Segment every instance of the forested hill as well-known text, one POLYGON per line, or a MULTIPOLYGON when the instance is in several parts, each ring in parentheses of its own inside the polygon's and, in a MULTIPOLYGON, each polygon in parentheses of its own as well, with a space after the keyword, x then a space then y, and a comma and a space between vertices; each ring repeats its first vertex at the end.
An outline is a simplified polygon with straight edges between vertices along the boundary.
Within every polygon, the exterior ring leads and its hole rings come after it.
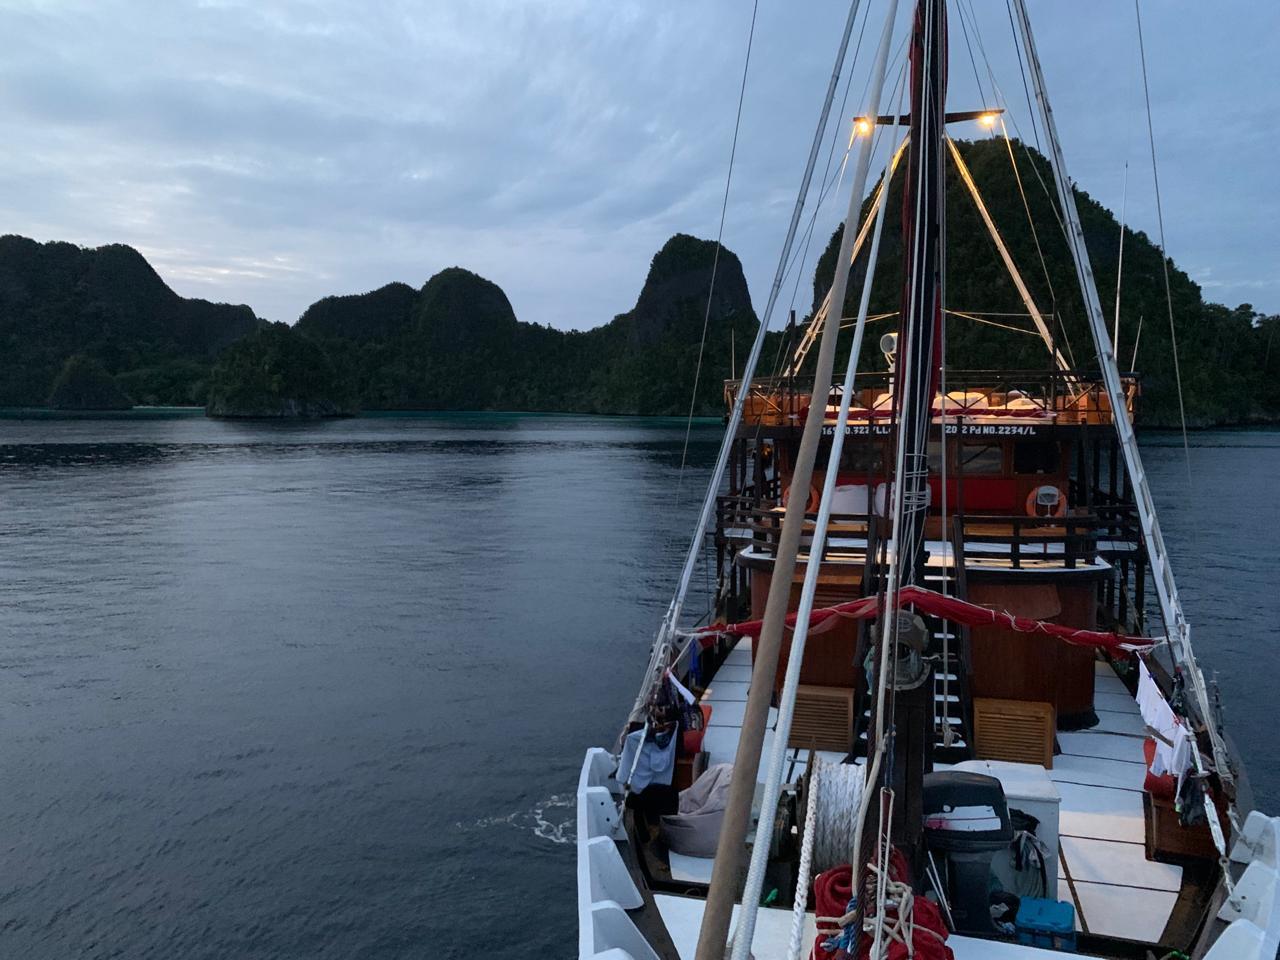
POLYGON ((250 308, 183 298, 172 291, 139 253, 126 245, 110 245, 91 250, 64 242, 39 243, 21 236, 0 236, 0 406, 35 406, 48 401, 61 374, 101 366, 132 401, 156 403, 204 403, 209 363, 221 349, 261 324, 250 308), (71 371, 63 371, 72 357, 79 358, 71 371))
MULTIPOLYGON (((1044 156, 1016 141, 992 139, 958 144, 991 215, 1042 314, 1058 317, 1053 326, 1056 345, 1080 370, 1098 367, 1073 265, 1056 211, 1051 170, 1044 156)), ((1233 308, 1204 301, 1199 285, 1169 260, 1169 274, 1183 388, 1189 422, 1200 425, 1280 418, 1280 342, 1272 344, 1280 316, 1261 317, 1248 304, 1233 308)), ((1161 251, 1145 233, 1125 230, 1118 355, 1124 370, 1132 366, 1143 376, 1142 423, 1172 425, 1178 422, 1177 390, 1161 251)), ((1032 323, 965 186, 949 159, 947 165, 947 308, 963 313, 994 313, 983 318, 1030 332, 1032 323)), ((947 363, 952 369, 1048 369, 1050 354, 1040 337, 952 315, 947 320, 947 363)), ((1111 213, 1077 187, 1077 203, 1108 328, 1113 324, 1121 226, 1111 213)), ((899 310, 902 286, 901 233, 901 194, 903 165, 893 180, 871 304, 872 314, 899 310)), ((814 305, 820 303, 831 283, 839 240, 837 229, 819 261, 814 278, 814 305)), ((856 263, 843 316, 855 316, 866 265, 866 253, 856 263)), ((879 349, 863 350, 863 367, 884 367, 879 349)), ((886 330, 898 321, 893 318, 881 322, 886 330)))
MULTIPOLYGON (((325 297, 308 308, 295 326, 265 325, 247 308, 182 299, 170 290, 136 251, 120 245, 89 250, 62 243, 39 244, 19 237, 0 237, 0 406, 206 402, 214 415, 328 415, 356 410, 511 410, 684 415, 689 409, 706 318, 706 341, 694 410, 702 415, 723 413, 722 382, 730 373, 736 345, 738 371, 758 325, 740 262, 729 250, 722 251, 709 313, 707 295, 716 245, 678 233, 657 252, 633 308, 597 328, 578 333, 520 321, 500 286, 457 266, 440 271, 419 288, 398 282, 361 295, 325 297)), ((959 145, 1039 308, 1052 320, 1058 346, 1080 370, 1097 367, 1070 257, 1048 188, 1052 178, 1044 158, 1015 141, 987 140, 959 145)), ((1187 416, 1193 425, 1280 418, 1280 345, 1272 343, 1280 318, 1205 302, 1196 283, 1169 263, 1187 416)), ((947 308, 981 318, 947 317, 947 358, 950 369, 1049 369, 1049 358, 961 181, 948 163, 947 308)), ((1161 252, 1144 234, 1128 231, 1125 246, 1119 355, 1127 368, 1141 332, 1136 368, 1144 375, 1144 423, 1176 423, 1177 397, 1161 252)), ((1081 216, 1109 327, 1114 298, 1120 226, 1106 209, 1078 191, 1081 216)), ((897 311, 901 294, 901 182, 892 185, 872 304, 873 313, 897 311)), ((839 231, 815 265, 814 304, 830 286, 839 231)), ((843 316, 853 315, 866 267, 865 256, 856 265, 843 316)), ((772 333, 758 373, 771 371, 785 334, 772 333)), ((864 368, 884 365, 875 346, 863 351, 864 368)), ((888 317, 873 334, 896 323, 888 317)))
MULTIPOLYGON (((491 409, 664 415, 688 413, 707 301, 715 244, 677 234, 655 255, 634 309, 584 333, 519 322, 504 292, 493 283, 457 266, 440 272, 418 290, 394 283, 364 295, 325 298, 308 308, 294 329, 320 342, 338 366, 339 373, 365 409, 491 409)), ((696 407, 698 413, 715 414, 723 411, 722 381, 729 376, 733 337, 743 351, 758 326, 740 262, 730 251, 721 252, 696 407)))

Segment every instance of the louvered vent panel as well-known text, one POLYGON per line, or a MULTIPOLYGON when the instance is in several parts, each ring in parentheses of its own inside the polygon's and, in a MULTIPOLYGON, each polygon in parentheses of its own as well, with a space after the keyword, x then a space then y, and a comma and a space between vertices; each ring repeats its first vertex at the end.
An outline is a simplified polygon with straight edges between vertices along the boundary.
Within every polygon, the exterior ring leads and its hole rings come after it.
POLYGON ((825 586, 820 583, 815 590, 814 607, 819 609, 848 602, 856 598, 852 589, 848 585, 834 584, 825 586))
POLYGON ((1054 708, 1050 703, 981 698, 974 698, 976 752, 977 758, 1035 764, 1052 770, 1055 721, 1054 708))
POLYGON ((792 747, 847 752, 852 749, 854 692, 851 688, 832 687, 801 684, 798 689, 788 745, 792 747))

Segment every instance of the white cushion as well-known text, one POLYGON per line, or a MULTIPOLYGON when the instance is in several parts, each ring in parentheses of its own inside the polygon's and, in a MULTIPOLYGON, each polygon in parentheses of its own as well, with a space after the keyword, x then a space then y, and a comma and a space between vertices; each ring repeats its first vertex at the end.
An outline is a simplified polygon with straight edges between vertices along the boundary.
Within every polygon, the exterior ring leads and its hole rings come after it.
POLYGON ((869 507, 869 493, 868 486, 864 484, 838 485, 833 490, 831 501, 831 512, 837 514, 867 514, 869 507))

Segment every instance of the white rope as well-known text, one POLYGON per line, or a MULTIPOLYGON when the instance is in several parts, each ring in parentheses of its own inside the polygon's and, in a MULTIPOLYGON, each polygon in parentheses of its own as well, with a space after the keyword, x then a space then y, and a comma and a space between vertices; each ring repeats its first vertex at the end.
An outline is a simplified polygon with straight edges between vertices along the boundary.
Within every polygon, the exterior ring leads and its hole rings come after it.
POLYGON ((644 712, 649 697, 658 680, 658 671, 665 667, 673 632, 679 624, 692 575, 703 548, 705 533, 709 526, 745 405, 771 319, 780 294, 795 238, 798 231, 818 157, 824 142, 828 122, 858 8, 858 0, 853 0, 842 37, 796 199, 769 295, 745 364, 739 391, 729 415, 715 465, 708 475, 709 480, 691 542, 674 594, 655 638, 649 667, 628 720, 637 720, 644 712))
MULTIPOLYGON (((831 511, 836 471, 827 469, 802 590, 774 732, 774 741, 769 758, 759 817, 761 824, 774 822, 781 783, 782 766, 795 705, 806 639, 831 511)), ((770 848, 769 834, 758 831, 742 893, 742 905, 731 953, 733 960, 748 960, 770 848)), ((863 194, 875 139, 869 136, 864 142, 857 159, 831 297, 834 303, 843 303, 850 265, 848 255, 852 242, 852 229, 863 194)), ((869 268, 865 279, 858 326, 849 355, 836 430, 829 456, 831 463, 838 463, 865 326, 873 269, 869 268)), ((897 0, 892 0, 879 46, 867 112, 871 117, 879 114, 897 0)), ((884 220, 883 205, 889 193, 882 191, 881 214, 877 216, 871 251, 873 261, 877 253, 884 220)))
MULTIPOLYGON (((814 838, 812 858, 816 874, 845 863, 852 845, 857 811, 861 805, 864 792, 864 772, 860 764, 827 764, 819 785, 816 791, 818 810, 813 830, 814 838)), ((815 763, 822 762, 815 756, 815 763)))
POLYGON ((798 868, 798 876, 794 899, 792 923, 787 952, 787 960, 798 960, 801 947, 811 876, 812 858, 817 821, 817 801, 818 791, 823 778, 821 772, 823 762, 815 754, 811 754, 803 837, 798 868))
POLYGON ((873 941, 870 956, 879 960, 882 955, 883 938, 886 931, 884 906, 888 890, 892 846, 891 837, 892 813, 895 795, 891 789, 884 789, 880 792, 889 801, 880 803, 880 820, 877 847, 877 865, 868 865, 876 873, 876 913, 870 920, 873 941))
MULTIPOLYGON (((787 960, 798 960, 804 938, 803 930, 810 886, 814 875, 845 863, 848 851, 852 846, 858 811, 862 808, 865 796, 862 767, 843 763, 835 764, 827 763, 814 755, 806 808, 806 824, 801 853, 787 960)), ((821 928, 838 933, 839 917, 815 917, 821 928)))
MULTIPOLYGON (((914 921, 914 891, 910 884, 892 880, 875 865, 868 865, 885 888, 884 898, 875 917, 865 918, 863 927, 865 932, 877 932, 877 927, 881 928, 888 941, 902 944, 907 948, 909 956, 914 954, 914 936, 917 931, 925 932, 942 943, 946 942, 946 937, 927 926, 917 926, 914 921), (895 912, 892 920, 886 919, 890 908, 895 912)), ((880 956, 873 950, 872 956, 880 956)))
POLYGON ((1003 114, 999 118, 1002 135, 1022 202, 1024 210, 1045 280, 1051 303, 1056 306, 1057 298, 1043 253, 1034 219, 1031 213, 1029 203, 1014 153, 1003 114))

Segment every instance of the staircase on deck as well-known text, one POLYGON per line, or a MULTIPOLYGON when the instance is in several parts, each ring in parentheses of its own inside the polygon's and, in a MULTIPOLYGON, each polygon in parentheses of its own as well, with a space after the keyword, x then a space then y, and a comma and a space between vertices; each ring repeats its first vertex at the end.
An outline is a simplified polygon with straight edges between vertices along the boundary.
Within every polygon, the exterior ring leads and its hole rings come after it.
MULTIPOLYGON (((969 683, 968 628, 944 619, 924 617, 930 637, 925 653, 932 666, 935 731, 934 758, 937 762, 953 763, 972 758, 972 701, 969 683)), ((955 542, 933 540, 928 543, 929 558, 926 562, 923 587, 949 596, 967 599, 967 589, 963 551, 955 542)), ((863 582, 863 596, 871 595, 883 584, 885 573, 874 545, 874 537, 869 537, 863 582)), ((871 720, 870 694, 860 689, 854 751, 856 756, 866 756, 868 729, 871 720)))

